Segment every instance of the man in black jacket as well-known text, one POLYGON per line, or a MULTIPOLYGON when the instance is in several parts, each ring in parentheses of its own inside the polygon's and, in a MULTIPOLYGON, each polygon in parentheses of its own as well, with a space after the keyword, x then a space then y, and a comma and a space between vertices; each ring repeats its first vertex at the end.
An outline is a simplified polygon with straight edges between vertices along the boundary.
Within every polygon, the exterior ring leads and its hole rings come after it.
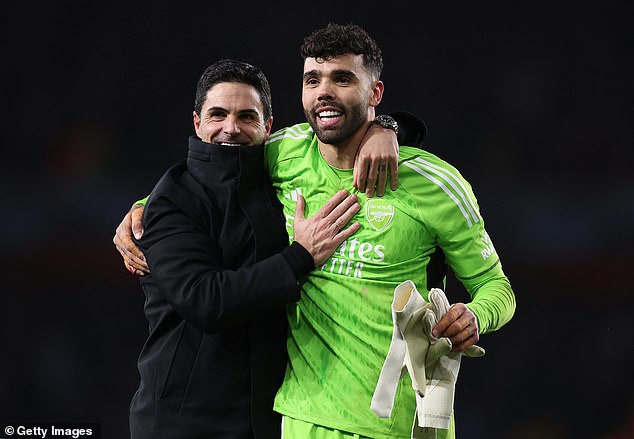
POLYGON ((140 278, 146 297, 145 310, 150 332, 139 358, 138 365, 141 381, 130 407, 130 426, 132 439, 147 438, 271 438, 280 436, 280 416, 271 410, 273 398, 282 381, 286 363, 286 321, 283 305, 299 299, 298 280, 325 261, 341 243, 358 229, 358 223, 345 227, 360 207, 355 196, 340 191, 312 218, 304 219, 301 197, 296 213, 294 239, 290 246, 281 210, 264 170, 262 144, 268 137, 272 124, 270 89, 264 74, 254 66, 234 60, 224 60, 209 66, 199 80, 194 113, 194 125, 197 137, 190 137, 187 159, 169 169, 153 189, 143 214, 144 235, 137 243, 146 256, 152 274, 140 278))

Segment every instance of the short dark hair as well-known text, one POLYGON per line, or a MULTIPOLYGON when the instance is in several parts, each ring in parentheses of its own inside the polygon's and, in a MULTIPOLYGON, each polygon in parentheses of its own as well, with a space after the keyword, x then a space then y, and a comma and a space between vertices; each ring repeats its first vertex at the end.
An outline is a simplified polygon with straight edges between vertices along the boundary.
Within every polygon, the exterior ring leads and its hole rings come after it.
POLYGON ((214 86, 219 83, 230 82, 235 82, 242 83, 253 86, 259 94, 263 109, 264 122, 268 121, 272 114, 271 93, 269 83, 263 72, 258 68, 248 63, 232 59, 222 59, 209 66, 204 72, 198 81, 194 106, 194 110, 199 116, 207 96, 208 91, 214 86))
POLYGON ((321 59, 327 61, 338 56, 348 54, 363 55, 364 63, 366 67, 375 78, 379 79, 381 75, 383 66, 382 53, 375 40, 362 28, 354 24, 349 24, 343 25, 330 22, 325 28, 317 29, 304 39, 300 52, 304 59, 309 58, 321 59))

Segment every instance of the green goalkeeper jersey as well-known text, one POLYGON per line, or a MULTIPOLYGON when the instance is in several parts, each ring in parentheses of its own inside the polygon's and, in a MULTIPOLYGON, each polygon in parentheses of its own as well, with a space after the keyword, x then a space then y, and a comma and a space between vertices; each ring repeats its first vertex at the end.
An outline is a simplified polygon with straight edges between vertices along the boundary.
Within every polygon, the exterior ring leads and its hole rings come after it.
MULTIPOLYGON (((401 147, 399 158, 399 189, 380 198, 368 198, 353 187, 352 170, 337 169, 326 163, 320 154, 317 139, 309 125, 305 123, 281 130, 271 136, 266 148, 266 160, 273 184, 283 205, 289 237, 293 237, 293 219, 298 193, 306 199, 306 216, 311 217, 337 190, 344 189, 357 194, 362 208, 353 220, 361 222, 361 229, 342 244, 327 262, 301 281, 301 300, 288 308, 290 331, 288 342, 289 361, 284 382, 275 399, 275 410, 288 416, 312 423, 376 438, 410 438, 416 399, 407 373, 400 379, 391 419, 380 419, 370 410, 370 403, 392 336, 391 306, 394 288, 404 280, 412 280, 425 298, 432 287, 443 287, 447 263, 472 297, 469 308, 477 315, 480 333, 496 330, 511 318, 515 307, 514 296, 479 212, 477 202, 470 186, 455 168, 432 154, 416 148, 401 147)), ((450 302, 453 292, 446 291, 450 302)))

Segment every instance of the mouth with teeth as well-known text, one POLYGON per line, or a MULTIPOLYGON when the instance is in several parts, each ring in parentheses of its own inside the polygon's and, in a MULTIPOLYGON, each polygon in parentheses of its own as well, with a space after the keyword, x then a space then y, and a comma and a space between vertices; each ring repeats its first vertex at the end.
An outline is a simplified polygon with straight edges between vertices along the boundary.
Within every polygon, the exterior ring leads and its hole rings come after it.
POLYGON ((316 112, 317 119, 319 120, 320 124, 326 127, 332 126, 338 123, 344 114, 341 111, 328 109, 330 110, 321 110, 316 112))

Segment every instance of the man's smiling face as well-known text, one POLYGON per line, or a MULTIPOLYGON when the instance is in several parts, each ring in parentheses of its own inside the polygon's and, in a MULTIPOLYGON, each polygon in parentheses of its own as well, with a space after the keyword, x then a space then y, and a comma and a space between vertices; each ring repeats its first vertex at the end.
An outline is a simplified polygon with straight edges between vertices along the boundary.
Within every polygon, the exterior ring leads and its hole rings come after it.
POLYGON ((263 118, 263 109, 259 94, 255 88, 247 84, 236 82, 223 82, 215 85, 207 92, 207 96, 199 115, 194 112, 194 125, 197 136, 205 142, 228 146, 252 146, 262 144, 269 136, 272 124, 272 118, 265 122, 263 118))
POLYGON ((311 58, 305 58, 302 91, 302 100, 305 116, 318 137, 324 143, 337 145, 352 136, 368 119, 368 111, 373 89, 373 81, 363 64, 362 55, 346 54, 327 60, 311 58))

